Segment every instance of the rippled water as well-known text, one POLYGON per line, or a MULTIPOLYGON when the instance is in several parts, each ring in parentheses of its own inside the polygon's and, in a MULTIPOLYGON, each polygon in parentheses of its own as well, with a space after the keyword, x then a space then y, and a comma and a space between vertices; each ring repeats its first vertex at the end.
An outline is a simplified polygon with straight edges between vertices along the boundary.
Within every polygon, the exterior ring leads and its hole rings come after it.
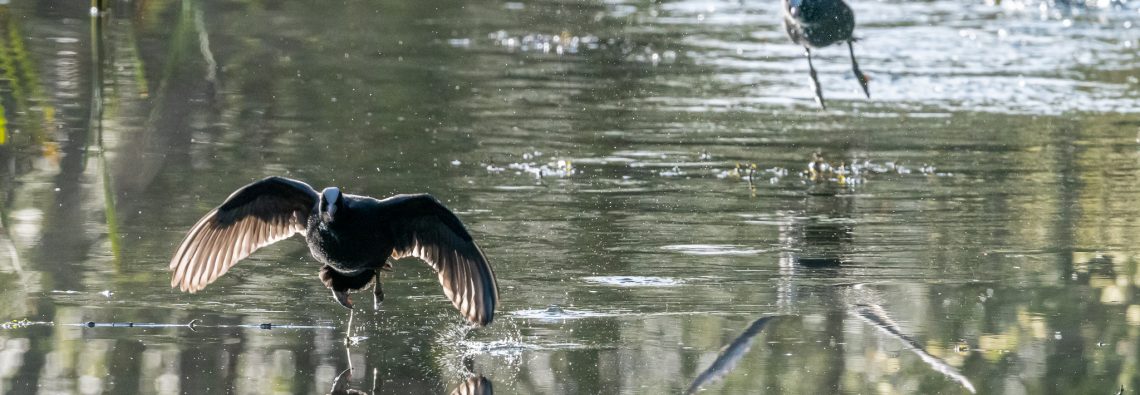
POLYGON ((1105 394, 1140 388, 1140 273, 1137 266, 1140 208, 1140 5, 1134 1, 856 2, 859 65, 871 78, 871 99, 863 99, 842 46, 812 51, 829 110, 814 106, 805 58, 784 36, 778 2, 624 1, 322 2, 171 1, 115 2, 102 24, 92 24, 85 2, 0 1, 0 226, 0 393, 328 393, 352 388, 381 393, 460 393, 493 388, 496 393, 681 393, 731 344, 744 344, 733 368, 704 386, 706 393, 1021 393, 1105 394), (188 226, 240 186, 267 175, 284 175, 358 194, 433 193, 458 213, 487 253, 503 287, 500 312, 492 326, 470 331, 445 299, 428 267, 402 260, 385 280, 387 298, 381 312, 362 311, 353 319, 354 345, 342 345, 348 316, 316 278, 317 267, 299 238, 264 248, 201 293, 183 294, 169 288, 167 262, 188 226), (806 172, 816 151, 833 167, 817 177, 806 172), (760 317, 775 315, 762 329, 749 326, 760 317))

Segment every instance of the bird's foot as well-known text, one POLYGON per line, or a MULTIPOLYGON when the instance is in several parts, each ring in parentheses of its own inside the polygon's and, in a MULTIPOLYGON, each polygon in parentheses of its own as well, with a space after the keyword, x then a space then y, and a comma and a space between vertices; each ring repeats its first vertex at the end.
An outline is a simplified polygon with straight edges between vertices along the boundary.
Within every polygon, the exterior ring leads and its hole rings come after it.
POLYGON ((856 76, 865 94, 868 99, 871 97, 869 91, 869 78, 865 76, 862 72, 857 70, 856 76))
POLYGON ((353 303, 350 298, 348 289, 342 289, 340 290, 336 289, 332 289, 332 294, 335 300, 344 307, 349 309, 353 309, 353 303))

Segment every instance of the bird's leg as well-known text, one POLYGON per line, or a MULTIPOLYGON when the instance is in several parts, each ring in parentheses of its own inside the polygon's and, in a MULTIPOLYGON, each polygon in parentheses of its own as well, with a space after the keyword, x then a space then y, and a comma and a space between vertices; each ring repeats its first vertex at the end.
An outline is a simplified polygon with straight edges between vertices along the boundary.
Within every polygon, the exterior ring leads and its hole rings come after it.
POLYGON ((379 311, 380 309, 380 304, 384 299, 384 295, 381 282, 380 271, 376 271, 374 281, 374 310, 379 311))
MULTIPOLYGON (((346 334, 345 345, 351 345, 352 331, 352 327, 355 309, 351 309, 347 327, 346 330, 346 334)), ((352 360, 349 360, 350 365, 352 360)), ((350 367, 351 370, 351 364, 350 367)))
POLYGON ((865 94, 867 98, 870 98, 869 89, 868 85, 869 81, 867 77, 862 73, 856 61, 853 49, 853 40, 849 40, 847 43, 849 48, 853 71, 865 94))
POLYGON ((826 106, 823 99, 821 87, 818 81, 817 74, 814 68, 813 64, 811 60, 811 55, 810 48, 805 47, 805 54, 807 58, 809 65, 809 70, 811 79, 812 87, 814 91, 816 101, 822 109, 826 110, 826 106))

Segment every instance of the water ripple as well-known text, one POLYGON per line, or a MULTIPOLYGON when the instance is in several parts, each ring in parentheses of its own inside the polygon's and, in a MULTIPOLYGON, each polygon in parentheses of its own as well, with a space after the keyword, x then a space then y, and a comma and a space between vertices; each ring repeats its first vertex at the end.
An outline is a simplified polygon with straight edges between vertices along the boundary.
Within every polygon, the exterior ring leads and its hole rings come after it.
POLYGON ((681 285, 685 282, 680 279, 665 277, 637 276, 591 276, 582 278, 585 282, 625 287, 665 287, 681 285))
POLYGON ((749 248, 737 245, 696 244, 677 244, 664 246, 660 247, 665 250, 674 251, 684 254, 695 255, 754 255, 766 252, 769 250, 761 249, 749 248))

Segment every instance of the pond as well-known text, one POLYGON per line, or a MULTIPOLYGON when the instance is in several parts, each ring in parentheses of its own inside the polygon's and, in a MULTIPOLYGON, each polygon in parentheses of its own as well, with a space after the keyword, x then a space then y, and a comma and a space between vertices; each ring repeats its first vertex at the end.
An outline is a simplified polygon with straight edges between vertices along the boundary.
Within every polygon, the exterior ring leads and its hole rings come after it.
POLYGON ((1134 1, 856 1, 856 57, 870 80, 870 99, 864 98, 843 45, 811 51, 828 109, 814 103, 804 52, 785 36, 779 2, 671 0, 551 1, 110 1, 106 15, 92 19, 85 2, 0 0, 0 323, 0 393, 343 393, 349 388, 375 393, 659 394, 684 392, 715 362, 718 378, 698 385, 704 393, 877 393, 1108 394, 1140 388, 1140 4, 1134 1), (190 227, 238 187, 273 174, 366 196, 430 192, 458 214, 493 265, 502 294, 495 322, 472 330, 445 298, 428 265, 401 259, 384 278, 387 297, 380 311, 357 310, 351 344, 344 344, 348 315, 316 277, 318 266, 299 236, 261 249, 203 291, 191 294, 170 288, 169 260, 190 227))

